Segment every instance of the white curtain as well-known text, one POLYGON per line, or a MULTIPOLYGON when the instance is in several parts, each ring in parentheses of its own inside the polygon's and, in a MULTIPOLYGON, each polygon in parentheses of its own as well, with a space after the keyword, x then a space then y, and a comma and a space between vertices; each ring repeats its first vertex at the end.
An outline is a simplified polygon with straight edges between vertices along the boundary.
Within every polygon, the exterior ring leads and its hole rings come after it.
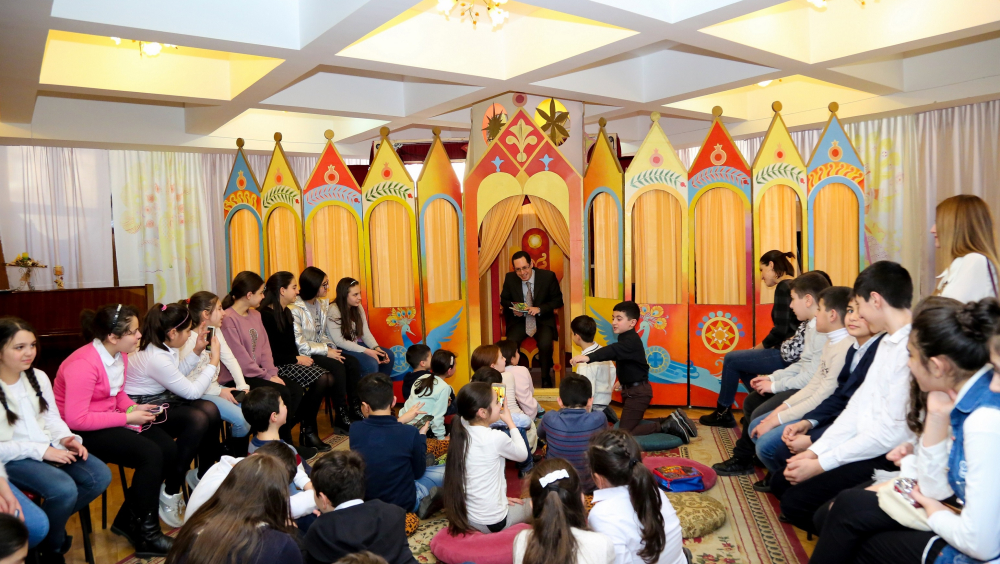
MULTIPOLYGON (((113 286, 114 274, 112 250, 111 209, 111 194, 108 178, 108 152, 104 150, 20 146, 0 147, 0 223, 0 234, 4 251, 3 262, 9 262, 24 252, 49 268, 32 270, 32 281, 36 290, 56 289, 54 266, 63 266, 65 288, 102 287, 113 286)), ((10 286, 16 289, 20 276, 19 268, 7 267, 10 286)))

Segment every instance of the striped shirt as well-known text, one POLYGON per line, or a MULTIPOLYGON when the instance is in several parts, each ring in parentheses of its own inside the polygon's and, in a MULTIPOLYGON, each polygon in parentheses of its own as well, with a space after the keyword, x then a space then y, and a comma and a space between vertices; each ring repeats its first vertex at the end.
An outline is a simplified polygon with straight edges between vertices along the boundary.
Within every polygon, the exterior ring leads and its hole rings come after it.
POLYGON ((552 411, 545 413, 538 431, 538 436, 547 442, 546 458, 562 458, 571 463, 580 477, 582 489, 586 493, 591 493, 595 488, 587 460, 587 449, 592 438, 607 428, 607 419, 602 412, 589 412, 582 408, 565 408, 558 411, 552 411))

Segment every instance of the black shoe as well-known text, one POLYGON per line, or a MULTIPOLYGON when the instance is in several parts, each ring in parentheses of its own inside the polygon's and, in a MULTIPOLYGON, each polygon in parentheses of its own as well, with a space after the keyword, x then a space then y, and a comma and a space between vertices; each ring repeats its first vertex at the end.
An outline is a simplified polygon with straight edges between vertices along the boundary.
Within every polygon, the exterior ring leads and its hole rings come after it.
POLYGON ((417 512, 418 518, 422 520, 426 519, 438 511, 443 507, 443 494, 442 489, 436 486, 431 488, 427 496, 422 499, 419 505, 417 512))
POLYGON ((725 476, 731 476, 746 475, 754 473, 753 463, 749 460, 733 457, 723 462, 714 464, 712 467, 716 471, 718 475, 725 476))
POLYGON ((341 406, 336 408, 335 427, 343 430, 345 435, 348 433, 353 420, 350 410, 347 406, 341 406))
POLYGON ((612 406, 608 406, 604 408, 603 412, 609 422, 613 425, 619 422, 619 418, 615 411, 610 407, 612 406))
POLYGON ((660 425, 662 433, 665 433, 676 436, 682 440, 683 444, 690 444, 690 435, 682 424, 671 413, 671 415, 663 419, 660 425))
POLYGON ((137 543, 134 543, 136 557, 146 559, 166 556, 170 550, 174 541, 162 533, 160 522, 157 511, 152 511, 137 520, 137 543))
POLYGON ((299 440, 301 445, 313 448, 320 452, 329 452, 333 448, 321 440, 318 436, 314 427, 307 427, 305 428, 300 428, 300 433, 299 440))
POLYGON ((683 409, 678 408, 671 414, 685 429, 691 437, 697 437, 698 433, 696 424, 689 417, 683 409))
POLYGON ((770 493, 771 489, 768 477, 766 477, 763 479, 758 481, 753 484, 753 489, 758 492, 763 493, 770 493))
POLYGON ((703 426, 723 427, 734 428, 737 424, 730 407, 717 407, 716 411, 710 414, 700 417, 699 421, 703 426))
POLYGON ((789 519, 785 516, 783 512, 779 513, 778 520, 783 523, 791 523, 789 519))
POLYGON ((752 460, 752 464, 753 463, 755 467, 760 468, 766 468, 766 467, 756 454, 755 454, 752 460))
POLYGON ((693 560, 693 555, 691 551, 686 547, 682 547, 682 550, 688 564, 692 564, 693 560))
POLYGON ((358 421, 364 419, 364 415, 361 408, 361 403, 359 399, 355 398, 356 399, 351 400, 351 408, 349 412, 350 417, 352 421, 358 421))
POLYGON ((125 538, 135 547, 139 541, 138 524, 138 518, 133 515, 126 499, 110 527, 111 532, 125 538))
POLYGON ((305 446, 300 444, 300 445, 294 447, 298 454, 302 459, 307 461, 311 459, 317 455, 319 451, 313 447, 305 446))
POLYGON ((37 555, 37 564, 65 564, 65 556, 72 547, 73 536, 65 535, 63 543, 58 552, 44 549, 36 549, 37 555))
POLYGON ((236 458, 245 458, 248 453, 250 434, 242 437, 237 437, 231 436, 226 439, 223 446, 223 454, 236 458))

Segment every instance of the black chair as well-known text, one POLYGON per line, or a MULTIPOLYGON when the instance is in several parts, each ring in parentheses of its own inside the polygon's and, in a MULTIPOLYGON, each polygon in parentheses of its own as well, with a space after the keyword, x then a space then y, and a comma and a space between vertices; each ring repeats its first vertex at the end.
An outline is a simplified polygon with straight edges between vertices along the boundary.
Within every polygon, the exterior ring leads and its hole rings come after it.
MULTIPOLYGON (((107 529, 107 491, 102 492, 102 529, 107 529)), ((123 498, 128 487, 128 485, 124 467, 120 465, 118 465, 123 494, 123 498)))
MULTIPOLYGON (((85 559, 88 564, 96 564, 91 539, 91 535, 93 531, 89 505, 79 510, 78 515, 80 520, 84 546, 85 555, 85 559)), ((36 494, 27 491, 23 491, 24 495, 40 506, 44 503, 44 499, 36 494)), ((36 560, 37 562, 37 554, 34 554, 36 560)))

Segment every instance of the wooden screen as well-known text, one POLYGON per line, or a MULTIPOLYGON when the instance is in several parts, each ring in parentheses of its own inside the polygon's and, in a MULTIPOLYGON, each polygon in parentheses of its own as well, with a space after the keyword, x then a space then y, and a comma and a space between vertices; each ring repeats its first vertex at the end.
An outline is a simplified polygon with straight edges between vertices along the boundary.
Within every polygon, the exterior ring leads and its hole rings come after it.
POLYGON ((696 204, 695 217, 695 268, 696 304, 746 305, 746 234, 743 202, 735 191, 724 188, 714 188, 705 193, 696 204))
POLYGON ((372 211, 370 217, 370 242, 372 273, 373 303, 374 307, 414 307, 414 285, 410 215, 404 205, 389 199, 377 205, 372 211))

